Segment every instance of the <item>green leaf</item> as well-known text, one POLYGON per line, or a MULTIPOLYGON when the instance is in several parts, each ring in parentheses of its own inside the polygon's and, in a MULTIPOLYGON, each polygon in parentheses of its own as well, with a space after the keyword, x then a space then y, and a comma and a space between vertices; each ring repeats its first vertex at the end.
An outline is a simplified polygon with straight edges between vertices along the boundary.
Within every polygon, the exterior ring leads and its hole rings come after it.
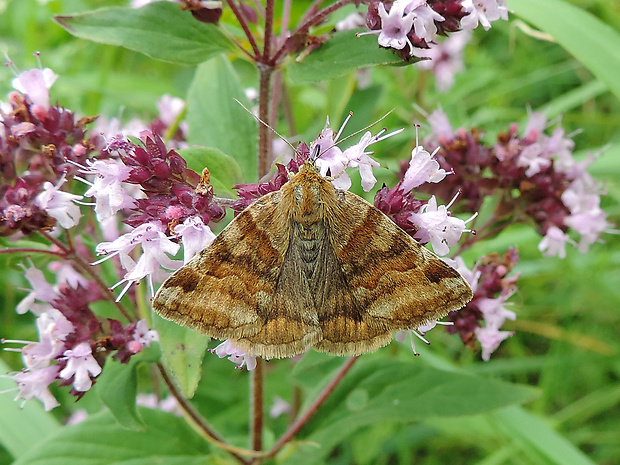
POLYGON ((165 61, 188 64, 197 64, 222 53, 233 50, 233 45, 228 39, 215 25, 203 23, 194 19, 190 13, 181 11, 177 4, 166 2, 155 2, 138 9, 125 7, 117 7, 105 8, 85 13, 65 16, 55 16, 55 21, 73 35, 101 43, 120 46, 142 53, 153 58, 165 61))
POLYGON ((359 31, 354 30, 337 32, 325 43, 311 53, 301 61, 291 63, 287 68, 288 77, 290 81, 296 84, 330 79, 342 75, 359 68, 377 65, 402 65, 406 63, 390 49, 379 48, 376 35, 356 36, 356 32, 362 32, 361 28, 359 31))
POLYGON ((198 66, 187 96, 188 144, 217 148, 233 157, 241 168, 246 181, 253 181, 257 179, 257 126, 254 117, 238 104, 234 99, 240 100, 247 109, 249 105, 238 77, 230 62, 220 56, 198 66))
POLYGON ((200 174, 205 167, 209 170, 211 177, 211 183, 217 195, 232 197, 236 197, 236 192, 230 188, 242 181, 242 171, 236 160, 216 148, 202 147, 193 147, 186 149, 178 150, 178 152, 187 162, 189 168, 200 174))
POLYGON ((95 385, 97 391, 102 401, 110 410, 115 418, 122 427, 133 430, 138 431, 144 430, 145 425, 138 413, 136 405, 137 385, 136 361, 132 359, 129 363, 124 365, 114 359, 107 362, 103 371, 95 385))
POLYGON ((165 319, 153 312, 153 325, 158 332, 164 365, 173 373, 174 377, 185 396, 190 399, 195 391, 201 376, 201 370, 202 360, 210 338, 194 330, 165 319))
POLYGON ((141 362, 156 362, 161 354, 158 345, 154 344, 151 348, 146 348, 140 353, 133 356, 127 364, 123 364, 116 360, 112 359, 107 362, 102 373, 98 378, 95 388, 103 403, 109 408, 113 415, 122 427, 137 431, 142 431, 146 428, 144 422, 138 413, 136 404, 137 386, 137 365, 141 362))
POLYGON ((591 465, 595 464, 585 454, 558 433, 540 418, 516 406, 512 406, 491 414, 497 425, 521 450, 526 455, 533 455, 543 458, 544 463, 580 465, 591 465))
POLYGON ((207 455, 209 451, 206 443, 182 418, 160 411, 141 408, 140 413, 148 427, 144 432, 130 431, 122 428, 110 412, 106 411, 88 418, 79 424, 66 428, 42 443, 31 443, 30 452, 16 461, 14 465, 87 465, 100 464, 149 465, 153 464, 166 465, 202 465, 213 463, 207 455))
POLYGON ((430 417, 447 417, 469 415, 486 412, 515 403, 522 403, 537 397, 538 391, 534 388, 459 373, 442 371, 433 368, 376 358, 368 362, 361 359, 307 426, 307 430, 312 431, 302 440, 320 444, 321 449, 302 447, 291 463, 314 463, 329 453, 333 447, 360 428, 364 426, 386 421, 398 423, 415 421, 430 417))
POLYGON ((543 31, 549 34, 563 47, 595 75, 599 79, 607 85, 610 91, 620 98, 620 33, 598 19, 586 11, 561 0, 511 0, 510 8, 516 14, 543 31))
MULTIPOLYGON (((51 413, 46 412, 40 402, 35 399, 27 402, 21 407, 22 401, 15 401, 16 385, 14 381, 8 377, 0 377, 0 402, 0 443, 14 458, 18 458, 32 449, 32 445, 40 442, 60 429, 60 426, 51 413)), ((0 358, 0 373, 4 374, 10 371, 9 366, 0 358)))

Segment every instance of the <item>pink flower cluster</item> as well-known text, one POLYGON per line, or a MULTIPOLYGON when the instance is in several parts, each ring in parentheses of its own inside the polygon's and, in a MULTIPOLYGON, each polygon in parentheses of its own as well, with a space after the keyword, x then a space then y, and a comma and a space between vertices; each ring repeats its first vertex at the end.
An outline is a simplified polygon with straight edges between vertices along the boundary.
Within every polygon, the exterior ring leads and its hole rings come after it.
POLYGON ((12 83, 19 92, 12 92, 9 96, 9 103, 0 105, 0 235, 9 236, 19 232, 25 235, 37 230, 50 230, 57 224, 66 229, 76 226, 82 216, 76 203, 82 197, 62 190, 66 180, 71 178, 77 169, 74 163, 84 163, 91 154, 103 146, 103 140, 98 136, 87 138, 85 125, 92 122, 93 118, 76 119, 73 113, 67 109, 49 104, 49 88, 55 80, 55 74, 49 69, 33 69, 19 74, 12 83))
POLYGON ((212 221, 220 221, 225 215, 225 209, 213 202, 213 189, 209 182, 209 173, 205 170, 202 177, 188 168, 186 162, 176 151, 167 149, 160 137, 145 131, 142 135, 143 146, 136 145, 123 138, 114 138, 107 146, 105 150, 109 157, 105 162, 92 162, 84 173, 95 176, 92 186, 86 194, 95 198, 97 206, 105 218, 128 206, 132 213, 125 221, 133 229, 112 240, 97 245, 97 253, 107 255, 101 261, 119 255, 121 267, 128 271, 117 285, 126 283, 118 299, 124 295, 132 284, 146 277, 154 294, 154 281, 162 282, 168 273, 162 269, 175 270, 182 263, 169 257, 176 254, 180 247, 178 241, 183 242, 186 262, 196 253, 208 245, 214 237, 208 225, 212 221), (137 262, 132 258, 131 252, 139 245, 143 251, 137 262), (133 199, 129 192, 131 188, 138 191, 139 198, 133 199))
POLYGON ((516 282, 519 274, 508 276, 518 261, 518 253, 512 248, 501 257, 497 254, 492 254, 481 258, 472 270, 468 269, 460 257, 447 261, 464 276, 471 286, 475 297, 462 309, 457 312, 451 312, 446 319, 454 324, 445 327, 450 334, 459 334, 463 342, 472 348, 476 348, 474 340, 478 340, 482 348, 482 357, 486 362, 502 341, 511 336, 513 332, 500 330, 506 319, 512 320, 516 319, 516 314, 506 308, 506 300, 517 291, 516 282))
POLYGON ((33 288, 17 307, 18 312, 32 311, 37 317, 36 323, 40 341, 34 342, 3 340, 4 343, 26 343, 24 347, 17 349, 22 355, 25 367, 23 371, 15 374, 14 379, 18 386, 18 397, 26 401, 37 397, 44 405, 47 411, 59 405, 49 389, 51 383, 58 381, 60 386, 72 385, 72 394, 79 398, 90 389, 101 371, 107 357, 111 355, 123 363, 128 362, 129 358, 157 339, 157 334, 148 328, 144 319, 124 327, 118 320, 98 318, 92 311, 90 305, 104 298, 98 286, 82 277, 66 262, 56 262, 49 265, 57 272, 58 283, 54 286, 47 282, 42 271, 33 267, 26 269, 24 274, 33 288))
POLYGON ((453 131, 444 113, 438 110, 429 116, 434 135, 425 143, 439 147, 435 158, 444 169, 450 169, 454 172, 440 185, 424 185, 421 189, 444 200, 452 198, 459 191, 460 202, 466 211, 479 211, 485 196, 495 196, 500 199, 487 230, 517 222, 533 222, 540 234, 544 236, 538 248, 547 256, 566 256, 565 243, 577 244, 581 252, 586 252, 591 244, 597 241, 603 232, 612 232, 612 228, 599 204, 603 188, 585 171, 596 158, 592 155, 582 161, 575 160, 572 154, 574 143, 561 127, 557 127, 549 136, 545 133, 547 121, 543 114, 533 113, 521 136, 516 124, 512 124, 507 132, 500 134, 492 147, 481 142, 478 131, 461 129, 453 131), (568 236, 571 230, 579 236, 578 244, 568 236))
MULTIPOLYGON (((0 105, 0 233, 17 241, 24 235, 38 232, 53 243, 50 250, 17 247, 15 251, 46 252, 66 260, 51 263, 50 268, 57 277, 56 285, 47 282, 42 271, 30 266, 25 272, 32 289, 15 309, 21 314, 30 311, 36 315, 39 341, 2 341, 27 344, 20 350, 26 368, 14 376, 21 399, 39 398, 48 410, 58 405, 48 388, 53 381, 72 386, 72 392, 79 398, 90 388, 110 355, 124 363, 158 337, 155 332, 149 330, 145 320, 134 321, 125 325, 114 319, 103 319, 92 312, 91 304, 109 298, 102 283, 87 279, 70 264, 73 259, 82 267, 93 258, 91 252, 74 233, 82 231, 96 236, 100 231, 111 240, 100 245, 98 250, 113 250, 120 256, 123 267, 129 271, 122 282, 132 283, 145 276, 165 277, 160 265, 176 268, 180 262, 170 259, 166 254, 175 254, 183 241, 186 259, 214 237, 204 222, 221 219, 225 211, 211 202, 213 194, 206 172, 201 176, 187 168, 184 160, 175 151, 168 151, 159 137, 147 134, 143 136, 144 148, 115 137, 106 147, 101 136, 89 137, 84 126, 95 118, 76 119, 69 110, 49 104, 49 88, 56 77, 50 69, 22 72, 12 83, 19 92, 10 93, 10 103, 0 105), (69 192, 77 180, 87 183, 89 187, 84 196, 93 198, 98 225, 91 220, 82 222, 81 196, 69 192), (136 227, 127 235, 119 236, 116 214, 132 213, 125 221, 136 227), (140 244, 145 252, 136 262, 130 251, 140 244), (65 242, 57 238, 54 227, 65 230, 65 242)), ((162 121, 161 128, 174 123, 162 121)))
POLYGON ((372 32, 378 34, 378 42, 380 46, 394 49, 403 59, 408 60, 413 56, 421 57, 426 56, 421 50, 428 49, 436 39, 438 35, 448 35, 461 29, 466 30, 475 29, 480 23, 486 30, 491 27, 490 23, 500 18, 506 20, 508 13, 505 0, 420 0, 403 0, 385 1, 371 0, 368 7, 368 13, 366 17, 366 24, 372 32))

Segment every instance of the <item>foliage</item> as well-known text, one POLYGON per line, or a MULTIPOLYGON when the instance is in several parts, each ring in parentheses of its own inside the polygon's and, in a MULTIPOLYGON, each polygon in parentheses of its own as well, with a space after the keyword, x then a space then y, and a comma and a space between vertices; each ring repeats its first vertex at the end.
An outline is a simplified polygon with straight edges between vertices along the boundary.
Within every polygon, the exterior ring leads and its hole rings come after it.
MULTIPOLYGON (((418 348, 421 357, 414 357, 407 345, 394 344, 360 358, 314 415, 271 461, 279 463, 356 463, 613 464, 620 455, 620 397, 617 329, 620 325, 620 239, 607 234, 584 255, 570 247, 566 258, 543 257, 537 248, 541 236, 528 225, 515 224, 476 243, 462 255, 470 264, 483 255, 519 247, 519 292, 512 299, 517 318, 504 326, 515 333, 485 363, 454 336, 434 329, 431 347, 418 348)), ((465 72, 456 75, 454 87, 445 93, 437 91, 432 73, 404 63, 392 50, 377 47, 375 35, 358 38, 341 32, 297 62, 293 55, 281 64, 284 89, 282 110, 272 122, 277 132, 308 143, 323 129, 326 115, 335 126, 353 112, 343 138, 393 110, 380 124, 390 129, 405 127, 405 132, 379 143, 375 156, 382 166, 374 171, 379 181, 393 187, 401 160, 409 158, 416 134, 411 122, 419 122, 421 139, 431 132, 423 114, 441 107, 455 127, 478 128, 489 147, 514 120, 523 126, 531 109, 560 119, 567 133, 573 133, 578 159, 607 146, 589 170, 607 191, 601 203, 611 222, 620 223, 620 139, 619 128, 620 9, 606 0, 509 0, 510 22, 496 21, 488 32, 478 28, 465 51, 465 72)), ((233 98, 252 107, 243 90, 258 87, 256 68, 229 38, 243 36, 232 12, 225 7, 219 26, 200 22, 170 2, 154 3, 132 11, 122 1, 70 0, 0 2, 0 42, 20 68, 29 69, 31 52, 40 50, 42 62, 61 76, 51 90, 52 100, 80 115, 119 117, 126 126, 134 116, 149 122, 157 116, 156 103, 164 93, 185 99, 188 105, 171 129, 185 118, 190 148, 179 150, 193 172, 208 166, 216 196, 233 197, 233 184, 258 181, 258 124, 233 98), (163 14, 168 19, 165 30, 156 25, 163 14)), ((66 387, 51 387, 62 406, 46 413, 36 400, 18 410, 13 391, 0 395, 0 463, 32 464, 37 463, 236 463, 235 455, 221 449, 188 415, 202 416, 228 445, 247 449, 249 373, 203 351, 214 345, 198 334, 150 315, 146 284, 123 301, 160 332, 162 360, 158 343, 130 359, 129 364, 106 360, 100 380, 75 404, 66 387), (136 407, 135 393, 156 393, 162 401, 177 384, 187 403, 183 418, 159 409, 136 407), (86 411, 89 418, 76 425, 66 425, 67 420, 86 411)), ((265 364, 264 400, 267 410, 278 396, 291 402, 293 413, 264 419, 263 450, 270 450, 287 431, 295 413, 305 412, 338 372, 345 360, 311 351, 296 364, 277 360, 265 364)), ((36 341, 34 316, 14 313, 27 284, 20 266, 28 255, 42 271, 52 259, 43 255, 2 253, 0 257, 2 282, 1 337, 36 341)), ((316 35, 326 34, 354 7, 348 5, 313 30, 316 35)), ((2 352, 1 373, 21 370, 20 353, 2 352)), ((115 308, 107 301, 92 305, 97 317, 118 318, 115 308)), ((111 261, 103 263, 101 279, 110 286, 120 278, 111 261)), ((36 235, 20 239, 19 247, 44 249, 45 241, 36 235)), ((12 76, 7 68, 0 78, 0 96, 8 95, 12 76)), ((291 2, 291 19, 298 20, 310 2, 291 2)), ((484 200, 480 216, 494 209, 493 199, 484 200)), ((93 250, 102 237, 85 237, 83 242, 93 250)), ((15 387, 13 379, 2 378, 0 391, 15 387)), ((358 174, 353 174, 353 189, 362 195, 358 174)), ((16 246, 7 238, 1 238, 2 249, 16 246)), ((174 140, 174 130, 168 131, 166 142, 174 140)))

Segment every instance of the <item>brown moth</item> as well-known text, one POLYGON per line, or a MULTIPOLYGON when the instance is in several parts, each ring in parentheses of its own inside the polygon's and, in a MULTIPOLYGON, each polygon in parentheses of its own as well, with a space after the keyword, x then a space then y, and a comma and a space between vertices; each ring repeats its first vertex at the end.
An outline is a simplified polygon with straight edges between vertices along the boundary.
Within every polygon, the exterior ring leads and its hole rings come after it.
POLYGON ((196 329, 216 339, 231 339, 234 345, 252 355, 268 358, 290 357, 303 352, 309 347, 335 355, 355 355, 373 351, 389 343, 394 331, 414 329, 462 307, 472 299, 472 289, 460 274, 416 241, 378 209, 351 192, 338 190, 320 174, 313 160, 308 160, 280 190, 261 197, 237 216, 216 238, 212 243, 165 281, 153 299, 153 307, 162 317, 196 329))

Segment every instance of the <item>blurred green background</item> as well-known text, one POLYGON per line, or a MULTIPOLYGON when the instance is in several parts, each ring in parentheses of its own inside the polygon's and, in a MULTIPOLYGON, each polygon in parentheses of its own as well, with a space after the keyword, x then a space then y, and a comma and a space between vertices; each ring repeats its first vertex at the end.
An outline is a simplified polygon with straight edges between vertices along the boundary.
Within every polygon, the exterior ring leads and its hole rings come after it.
MULTIPOLYGON (((511 300, 518 319, 505 325, 516 332, 485 364, 479 354, 464 348, 459 339, 437 330, 429 334, 434 344, 413 362, 459 369, 538 388, 541 396, 521 409, 469 417, 427 420, 402 424, 381 423, 361 428, 327 458, 328 463, 498 464, 563 463, 561 450, 567 446, 548 432, 556 431, 597 464, 620 464, 620 236, 607 234, 584 255, 570 247, 567 259, 543 258, 536 247, 541 238, 527 227, 515 227, 467 252, 471 263, 478 256, 495 251, 502 253, 510 246, 517 246, 521 257, 518 267, 520 290, 511 300)), ((516 14, 508 22, 496 21, 490 31, 477 30, 465 53, 465 72, 456 76, 456 85, 446 94, 436 92, 432 75, 414 68, 377 68, 371 74, 371 87, 358 93, 353 74, 315 85, 291 85, 288 90, 293 103, 296 129, 306 141, 321 128, 327 113, 336 127, 349 110, 355 111, 353 127, 362 127, 393 108, 397 109, 385 123, 391 129, 424 120, 413 106, 414 102, 428 112, 441 105, 455 126, 482 128, 489 142, 511 122, 526 122, 528 109, 549 111, 550 120, 559 116, 568 133, 579 131, 574 137, 578 157, 609 146, 589 171, 607 187, 602 202, 611 222, 620 224, 620 100, 585 66, 561 45, 530 36, 516 14)), ((85 11, 100 7, 127 4, 121 1, 35 0, 0 0, 0 47, 22 71, 37 66, 32 53, 40 50, 43 67, 50 67, 60 76, 51 91, 53 100, 79 114, 151 120, 156 114, 156 103, 163 93, 184 98, 193 76, 194 67, 159 62, 128 50, 76 39, 50 20, 55 15, 85 11)), ((0 337, 33 340, 37 335, 30 315, 18 316, 14 307, 25 295, 23 273, 16 264, 24 258, 0 255, 1 296, 0 337)), ((207 355, 204 378, 197 396, 236 407, 226 411, 225 430, 240 433, 246 421, 246 383, 236 371, 235 381, 223 390, 216 380, 231 377, 230 365, 207 355)), ((587 11, 616 31, 620 31, 620 2, 605 0, 574 0, 567 2, 587 11)), ((275 394, 290 398, 288 381, 291 374, 284 364, 268 366, 267 406, 275 394)), ((411 146, 396 143, 377 150, 383 164, 395 168, 397 159, 407 158, 411 146)), ((76 405, 60 390, 56 390, 66 403, 53 414, 62 420, 76 408, 98 409, 88 395, 76 405)), ((257 87, 252 66, 238 59, 234 64, 246 86, 257 87)), ((12 71, 4 67, 0 72, 0 101, 11 89, 12 71)), ((19 354, 2 352, 0 356, 14 371, 22 368, 19 354)), ((404 360, 414 359, 406 347, 393 346, 385 351, 404 360)), ((0 447, 0 463, 9 463, 11 455, 0 447)), ((308 2, 293 2, 300 12, 308 2)), ((387 172, 382 175, 388 183, 394 180, 387 172)), ((423 126, 419 134, 424 137, 429 129, 423 126)), ((277 127, 286 134, 286 124, 277 127)))

